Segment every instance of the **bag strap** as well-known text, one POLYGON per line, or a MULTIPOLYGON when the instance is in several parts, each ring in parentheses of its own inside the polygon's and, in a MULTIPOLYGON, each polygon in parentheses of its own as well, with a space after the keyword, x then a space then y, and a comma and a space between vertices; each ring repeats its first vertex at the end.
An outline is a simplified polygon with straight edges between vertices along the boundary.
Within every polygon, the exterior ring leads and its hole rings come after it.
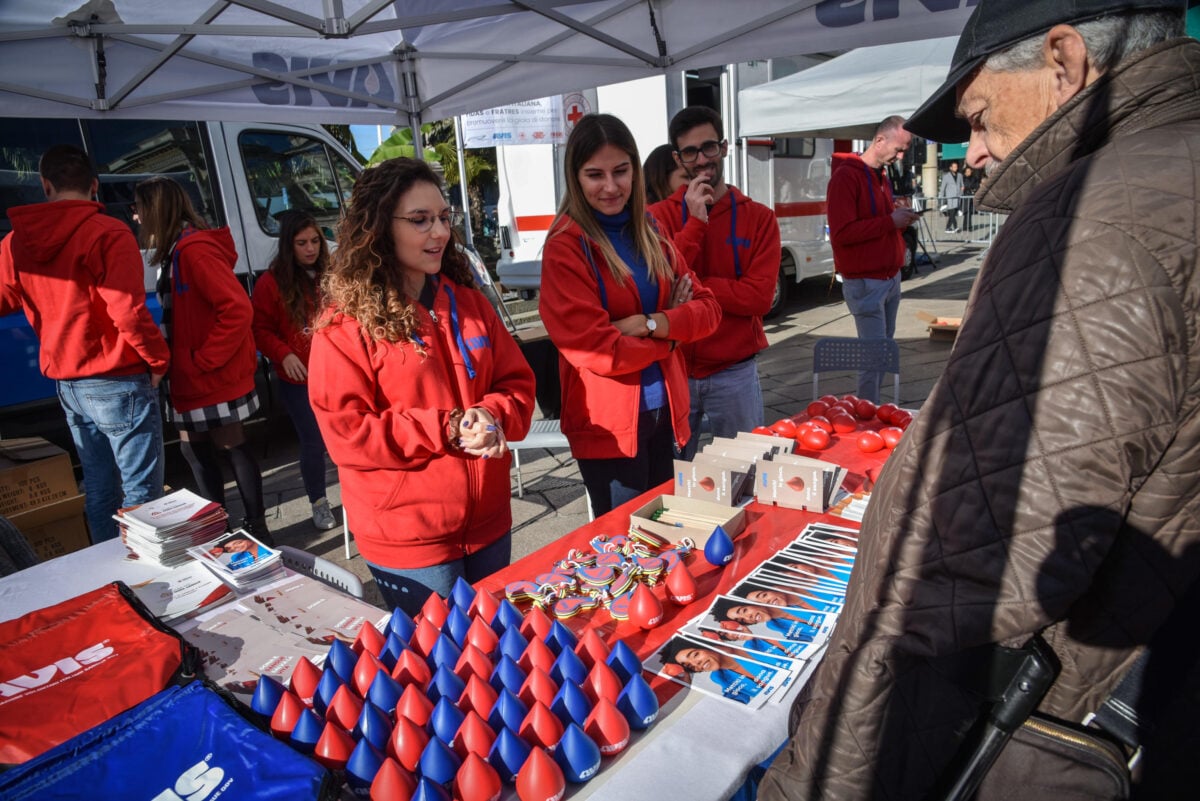
POLYGON ((1120 740, 1134 755, 1130 762, 1131 768, 1139 758, 1143 739, 1154 730, 1156 719, 1175 702, 1178 691, 1185 686, 1186 676, 1200 661, 1200 641, 1195 637, 1194 628, 1197 613, 1200 608, 1200 581, 1194 580, 1142 652, 1130 667, 1110 695, 1096 711, 1085 718, 1082 724, 1096 726, 1120 740), (1147 676, 1152 671, 1154 680, 1148 681, 1147 676))

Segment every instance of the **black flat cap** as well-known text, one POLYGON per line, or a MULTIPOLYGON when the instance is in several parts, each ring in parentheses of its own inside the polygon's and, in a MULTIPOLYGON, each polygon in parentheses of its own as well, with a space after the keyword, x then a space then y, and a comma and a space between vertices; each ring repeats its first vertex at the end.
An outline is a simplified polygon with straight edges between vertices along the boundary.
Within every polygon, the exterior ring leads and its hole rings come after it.
POLYGON ((938 142, 964 142, 969 139, 970 129, 966 121, 955 116, 956 85, 969 75, 989 56, 1034 35, 1046 32, 1057 24, 1076 24, 1111 14, 1136 10, 1178 10, 1182 17, 1187 5, 1187 0, 981 0, 964 27, 946 80, 907 121, 905 128, 917 135, 938 142))

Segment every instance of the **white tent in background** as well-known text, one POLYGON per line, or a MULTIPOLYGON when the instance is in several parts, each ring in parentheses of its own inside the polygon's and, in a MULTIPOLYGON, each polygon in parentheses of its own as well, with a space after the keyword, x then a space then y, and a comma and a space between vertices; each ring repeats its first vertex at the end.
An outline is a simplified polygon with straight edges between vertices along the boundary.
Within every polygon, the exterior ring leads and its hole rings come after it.
POLYGON ((898 0, 849 4, 835 0, 339 0, 87 0, 1 0, 0 5, 0 115, 11 117, 91 117, 410 125, 510 103, 648 76, 742 61, 957 34, 972 11, 972 1, 898 0))
POLYGON ((932 40, 914 41, 860 48, 798 73, 738 92, 741 123, 739 133, 743 137, 766 136, 796 136, 870 140, 877 124, 886 117, 895 114, 909 116, 946 79, 958 36, 932 40))

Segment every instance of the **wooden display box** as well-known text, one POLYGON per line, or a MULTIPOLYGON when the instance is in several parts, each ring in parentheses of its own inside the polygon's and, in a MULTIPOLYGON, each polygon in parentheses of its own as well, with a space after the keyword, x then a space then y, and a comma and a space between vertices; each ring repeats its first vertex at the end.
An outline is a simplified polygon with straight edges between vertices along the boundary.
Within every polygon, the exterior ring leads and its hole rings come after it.
POLYGON ((716 525, 720 524, 731 538, 735 538, 746 526, 745 512, 743 508, 732 507, 693 498, 669 495, 661 495, 631 514, 630 529, 639 527, 665 538, 675 544, 685 537, 690 537, 699 549, 703 549, 716 525), (653 520, 650 516, 665 508, 679 511, 684 514, 697 514, 713 520, 712 525, 678 526, 653 520))
POLYGON ((70 458, 66 451, 42 438, 33 437, 0 440, 0 514, 10 518, 21 513, 78 496, 79 492, 70 458))

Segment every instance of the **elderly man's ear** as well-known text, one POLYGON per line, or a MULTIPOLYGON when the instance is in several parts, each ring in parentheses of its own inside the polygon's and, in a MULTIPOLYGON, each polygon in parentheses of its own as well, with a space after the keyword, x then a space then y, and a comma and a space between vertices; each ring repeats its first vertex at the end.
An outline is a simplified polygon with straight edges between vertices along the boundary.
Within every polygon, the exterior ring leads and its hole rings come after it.
POLYGON ((1059 108, 1096 79, 1098 73, 1089 60, 1086 44, 1076 29, 1069 25, 1062 24, 1054 27, 1046 35, 1044 51, 1046 56, 1047 65, 1053 72, 1051 90, 1053 98, 1059 108))

